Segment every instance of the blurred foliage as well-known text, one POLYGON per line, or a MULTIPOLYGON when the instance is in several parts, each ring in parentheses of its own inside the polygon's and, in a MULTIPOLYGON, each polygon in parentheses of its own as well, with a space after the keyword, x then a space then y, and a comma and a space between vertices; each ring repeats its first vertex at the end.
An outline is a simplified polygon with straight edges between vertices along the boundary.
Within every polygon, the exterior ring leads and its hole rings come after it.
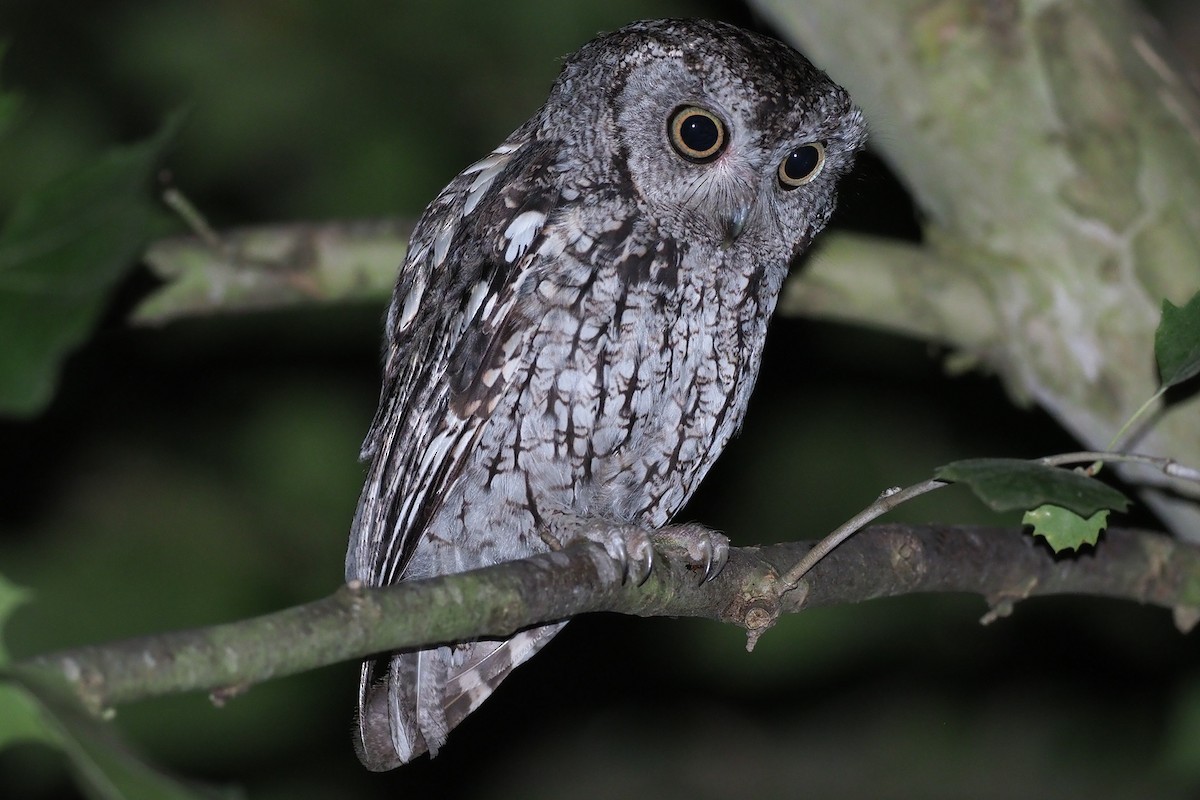
POLYGON ((1168 300, 1164 300, 1162 306, 1162 321, 1156 333, 1155 342, 1156 358, 1164 390, 1194 377, 1200 373, 1200 292, 1191 298, 1183 307, 1177 307, 1168 300))
MULTIPOLYGON (((1162 613, 1095 599, 1020 604, 1013 618, 980 629, 978 599, 915 597, 788 618, 747 656, 739 631, 709 623, 596 616, 577 620, 455 733, 443 755, 382 776, 363 772, 350 749, 354 664, 259 686, 220 709, 193 695, 121 708, 114 724, 134 748, 177 773, 217 785, 240 784, 251 798, 384 797, 433 790, 441 797, 671 796, 1007 797, 1186 797, 1200 784, 1200 652, 1162 613)), ((0 218, 8 218, 18 200, 118 146, 147 138, 171 109, 187 104, 191 113, 165 163, 170 177, 218 227, 271 221, 416 214, 451 175, 499 141, 540 103, 563 55, 600 31, 639 17, 704 14, 752 25, 745 8, 718 3, 619 0, 604 4, 264 0, 260 2, 113 0, 85 5, 43 0, 8 0, 0 6, 4 88, 24 96, 17 119, 0 142, 0 218)), ((34 421, 0 423, 0 573, 33 593, 4 629, 13 656, 122 636, 230 620, 314 598, 340 583, 345 537, 362 476, 355 454, 376 402, 380 307, 360 307, 191 321, 156 330, 128 329, 122 320, 151 279, 132 270, 112 299, 93 339, 67 363, 54 404, 34 421)), ((1041 414, 1014 410, 988 377, 947 378, 925 346, 831 325, 778 320, 746 427, 683 516, 722 528, 738 543, 819 537, 889 486, 917 481, 945 462, 974 455, 1031 456, 1073 447, 1041 414)), ((916 230, 902 191, 871 162, 848 186, 840 224, 887 232, 916 230)), ((0 796, 29 798, 73 796, 59 753, 32 742, 0 752, 0 796)), ((903 508, 901 519, 994 520, 960 489, 903 508)))
POLYGON ((180 121, 177 116, 152 139, 132 147, 111 150, 34 191, 20 197, 0 232, 0 339, 11 344, 0 352, 0 414, 30 415, 42 409, 53 394, 58 365, 64 355, 85 340, 106 304, 111 288, 152 239, 160 213, 147 193, 148 178, 180 121))

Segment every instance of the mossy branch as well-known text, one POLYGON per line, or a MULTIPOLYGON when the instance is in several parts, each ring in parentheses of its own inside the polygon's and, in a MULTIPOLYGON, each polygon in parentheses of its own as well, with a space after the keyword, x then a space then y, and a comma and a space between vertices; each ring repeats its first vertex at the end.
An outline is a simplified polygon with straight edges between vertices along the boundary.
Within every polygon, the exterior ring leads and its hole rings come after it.
POLYGON ((705 585, 676 553, 660 552, 650 578, 639 587, 623 583, 617 566, 598 545, 586 544, 460 574, 372 589, 346 585, 324 599, 248 620, 73 649, 23 660, 11 669, 36 677, 62 676, 90 710, 99 713, 134 700, 199 690, 221 701, 263 681, 377 653, 472 638, 502 637, 524 627, 585 613, 603 611, 646 616, 685 616, 711 619, 745 627, 752 643, 784 613, 919 592, 964 592, 982 595, 990 607, 987 619, 1006 612, 1014 602, 1034 595, 1081 594, 1122 598, 1172 609, 1180 626, 1189 626, 1200 603, 1200 549, 1148 531, 1109 530, 1097 549, 1068 558, 1055 557, 1020 530, 979 527, 881 525, 863 530, 819 563, 795 591, 784 592, 779 578, 810 549, 810 542, 733 549, 724 572, 705 585))

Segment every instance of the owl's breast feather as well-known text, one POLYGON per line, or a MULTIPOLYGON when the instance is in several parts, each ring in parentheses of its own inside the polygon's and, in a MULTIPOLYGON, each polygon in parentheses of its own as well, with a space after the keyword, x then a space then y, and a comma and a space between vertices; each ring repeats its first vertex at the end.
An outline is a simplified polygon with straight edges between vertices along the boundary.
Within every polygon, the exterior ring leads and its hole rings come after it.
MULTIPOLYGON (((512 445, 521 450, 521 467, 556 484, 545 488, 547 496, 558 495, 562 504, 616 519, 654 527, 665 524, 692 493, 741 422, 757 369, 763 330, 745 328, 744 311, 729 304, 737 299, 721 286, 711 265, 696 266, 686 260, 634 269, 619 260, 595 267, 567 255, 550 273, 544 273, 530 301, 542 306, 530 316, 538 320, 527 351, 521 389, 512 412, 520 421, 512 445), (668 273, 672 281, 655 280, 650 276, 668 273)), ((650 260, 661 259, 668 247, 646 253, 650 260)))

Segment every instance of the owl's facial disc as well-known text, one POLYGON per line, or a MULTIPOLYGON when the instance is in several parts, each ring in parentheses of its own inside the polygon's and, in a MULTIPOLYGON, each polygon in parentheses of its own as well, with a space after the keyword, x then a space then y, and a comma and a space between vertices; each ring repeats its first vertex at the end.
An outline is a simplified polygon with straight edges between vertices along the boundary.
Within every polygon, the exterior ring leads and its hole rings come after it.
POLYGON ((756 165, 733 145, 721 157, 708 164, 687 163, 684 167, 687 183, 680 204, 684 213, 711 230, 722 247, 728 248, 755 222, 760 191, 756 165))
POLYGON ((743 231, 750 216, 753 203, 753 197, 740 187, 744 181, 737 174, 737 169, 717 162, 729 158, 726 152, 730 139, 726 123, 721 116, 699 105, 684 104, 672 111, 667 120, 666 133, 668 142, 677 155, 698 171, 691 197, 696 202, 692 208, 701 213, 716 211, 718 229, 723 231, 723 246, 729 247, 743 231))

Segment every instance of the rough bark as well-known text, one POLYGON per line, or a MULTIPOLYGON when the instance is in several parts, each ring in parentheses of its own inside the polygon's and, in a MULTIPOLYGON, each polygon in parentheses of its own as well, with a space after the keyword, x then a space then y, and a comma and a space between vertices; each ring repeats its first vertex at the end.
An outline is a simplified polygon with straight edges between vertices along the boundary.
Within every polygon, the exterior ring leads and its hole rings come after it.
POLYGON ((1008 612, 1016 601, 1032 596, 1082 594, 1122 598, 1172 609, 1181 628, 1190 626, 1200 605, 1200 549, 1161 535, 1138 531, 1108 530, 1095 550, 1058 558, 1021 531, 978 527, 883 525, 865 529, 820 562, 796 588, 785 592, 778 579, 809 549, 811 543, 790 543, 754 548, 734 548, 724 572, 704 586, 678 555, 660 551, 650 578, 639 587, 623 582, 618 567, 598 545, 587 544, 466 573, 378 589, 344 587, 322 600, 244 621, 79 648, 29 659, 11 669, 36 678, 63 677, 88 708, 98 713, 127 701, 202 689, 220 702, 262 681, 376 653, 469 638, 502 637, 524 627, 590 612, 605 611, 646 616, 683 616, 707 618, 746 628, 751 646, 782 614, 919 592, 964 592, 982 595, 990 608, 984 621, 1008 612))

